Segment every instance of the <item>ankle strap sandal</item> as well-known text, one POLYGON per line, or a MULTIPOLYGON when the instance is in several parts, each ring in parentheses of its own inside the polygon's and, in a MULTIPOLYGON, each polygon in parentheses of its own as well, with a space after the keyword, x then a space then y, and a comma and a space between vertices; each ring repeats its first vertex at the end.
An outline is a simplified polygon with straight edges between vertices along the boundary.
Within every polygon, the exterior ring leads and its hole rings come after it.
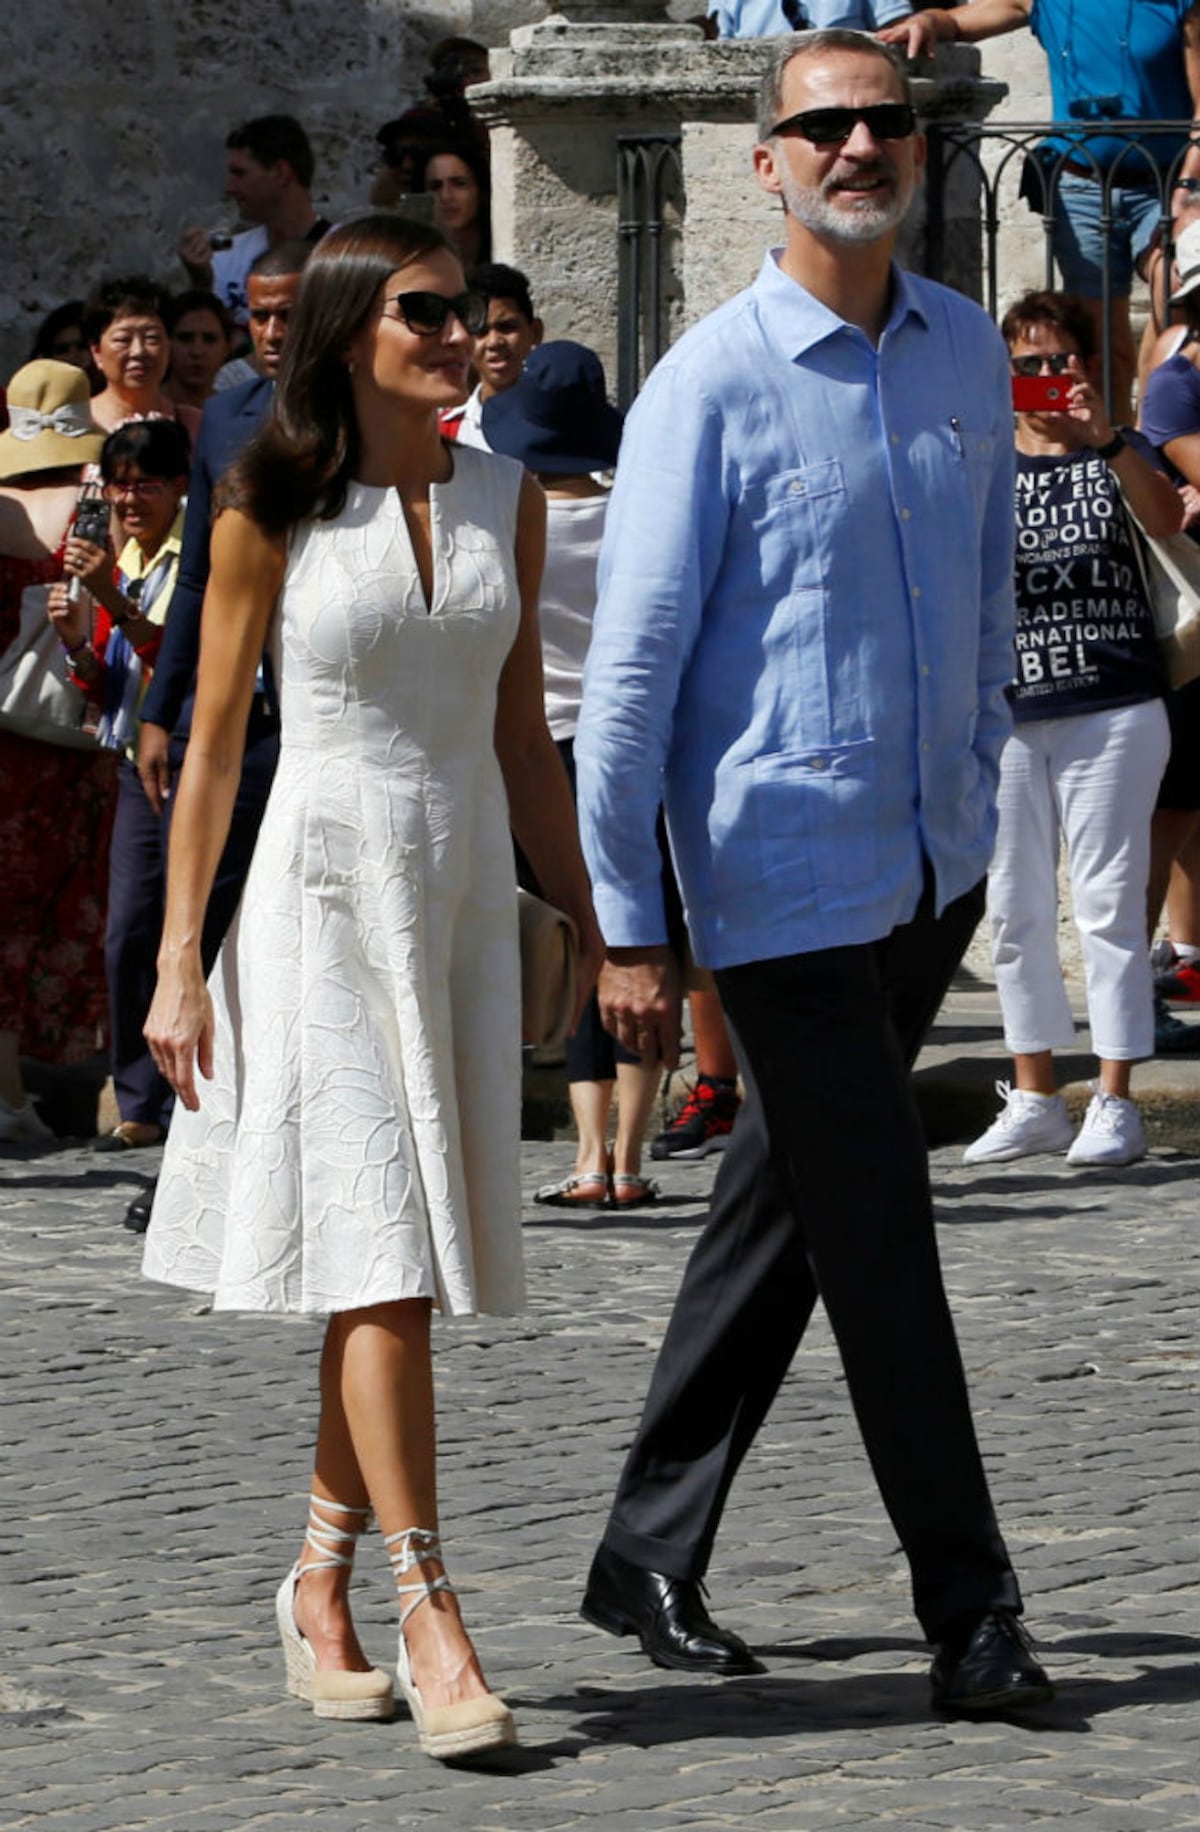
POLYGON ((301 1577, 312 1571, 352 1568, 356 1541, 370 1521, 370 1508, 349 1506, 312 1494, 304 1544, 315 1556, 297 1562, 282 1582, 276 1597, 276 1616, 285 1663, 287 1693, 311 1703, 315 1717, 368 1720, 391 1718, 395 1709, 391 1677, 378 1667, 363 1671, 317 1668, 315 1652, 296 1624, 294 1610, 296 1587, 301 1577), (340 1527, 326 1517, 331 1514, 358 1519, 354 1527, 340 1527))
POLYGON ((413 1678, 404 1631, 407 1622, 420 1605, 442 1590, 453 1595, 453 1586, 443 1568, 437 1576, 427 1577, 419 1568, 427 1562, 443 1563, 439 1536, 431 1530, 414 1527, 384 1537, 401 1601, 400 1628, 397 1663, 397 1683, 406 1700, 418 1732, 420 1747, 426 1754, 441 1760, 456 1760, 486 1754, 518 1741, 513 1716, 502 1699, 490 1693, 447 1706, 425 1706, 413 1678), (413 1582, 401 1582, 411 1571, 418 1574, 413 1582))

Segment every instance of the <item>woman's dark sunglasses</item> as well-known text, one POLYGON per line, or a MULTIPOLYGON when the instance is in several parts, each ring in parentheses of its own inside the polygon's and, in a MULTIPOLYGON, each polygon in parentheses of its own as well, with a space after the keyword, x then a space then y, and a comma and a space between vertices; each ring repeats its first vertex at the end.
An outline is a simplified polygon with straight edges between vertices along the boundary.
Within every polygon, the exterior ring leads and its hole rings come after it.
POLYGON ((1045 366, 1052 375, 1061 375, 1067 372, 1072 358, 1071 353, 1053 352, 1042 355, 1028 355, 1011 358, 1011 369, 1015 375, 1028 378, 1038 376, 1045 366))
POLYGON ((798 134, 816 146, 838 145, 848 139, 859 122, 864 123, 877 141, 904 138, 916 131, 916 110, 908 103, 881 103, 860 108, 844 107, 817 108, 800 112, 777 123, 771 130, 768 139, 779 135, 798 134))
POLYGON ((430 336, 442 333, 452 313, 472 337, 480 335, 486 327, 489 306, 487 298, 479 293, 468 291, 453 297, 423 290, 403 292, 385 299, 384 304, 396 306, 396 314, 412 333, 422 336, 430 336))

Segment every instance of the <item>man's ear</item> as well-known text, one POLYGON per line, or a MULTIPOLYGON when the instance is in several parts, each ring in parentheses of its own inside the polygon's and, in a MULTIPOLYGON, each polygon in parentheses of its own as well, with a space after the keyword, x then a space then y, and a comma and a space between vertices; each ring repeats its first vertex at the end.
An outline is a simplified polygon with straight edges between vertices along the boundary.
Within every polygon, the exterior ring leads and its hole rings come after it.
POLYGON ((753 152, 753 163, 756 176, 761 187, 771 195, 781 196, 783 188, 779 168, 778 148, 776 141, 757 144, 753 152))
POLYGON ((543 340, 544 334, 544 321, 539 317, 534 317, 531 321, 533 333, 533 342, 535 346, 540 345, 543 340))

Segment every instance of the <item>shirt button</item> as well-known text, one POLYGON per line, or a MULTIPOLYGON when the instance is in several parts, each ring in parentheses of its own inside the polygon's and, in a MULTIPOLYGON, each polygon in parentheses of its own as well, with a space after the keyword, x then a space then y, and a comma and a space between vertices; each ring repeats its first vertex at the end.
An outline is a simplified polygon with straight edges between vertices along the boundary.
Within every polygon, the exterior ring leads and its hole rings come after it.
POLYGON ((921 671, 922 676, 928 677, 931 673, 931 668, 929 664, 922 664, 921 671))
POLYGON ((918 600, 921 596, 921 588, 918 586, 914 586, 911 591, 911 597, 918 600))
POLYGON ((924 753, 928 754, 932 746, 926 741, 922 741, 920 749, 924 753))
POLYGON ((901 516, 903 520, 907 521, 911 519, 911 511, 907 508, 901 508, 901 516))
POLYGON ((898 445, 900 441, 899 435, 893 433, 890 437, 890 443, 894 446, 898 445))
POLYGON ((817 755, 811 759, 812 768, 816 770, 823 770, 826 766, 826 761, 823 756, 817 755))
POLYGON ((804 493, 805 485, 801 480, 795 480, 790 484, 789 489, 790 493, 795 494, 800 494, 804 493))

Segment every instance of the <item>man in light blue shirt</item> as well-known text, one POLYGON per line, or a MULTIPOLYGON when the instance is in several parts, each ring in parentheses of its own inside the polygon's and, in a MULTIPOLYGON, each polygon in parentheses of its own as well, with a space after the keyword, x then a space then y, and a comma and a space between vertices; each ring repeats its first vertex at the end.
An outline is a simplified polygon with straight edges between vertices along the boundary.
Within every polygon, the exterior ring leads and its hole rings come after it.
POLYGON ((635 1633, 656 1663, 686 1670, 737 1674, 757 1667, 744 1642, 708 1617, 699 1591, 729 1486, 786 1371, 819 1293, 826 1306, 879 1487, 911 1566, 915 1609, 937 1653, 931 1676, 937 1704, 975 1713, 1040 1702, 1052 1692, 1019 1627, 1020 1595, 992 1509, 937 1261, 924 1144, 906 1072, 981 912, 1012 663, 1014 481, 1009 365, 997 331, 970 301, 894 268, 893 245, 925 156, 903 78, 876 40, 834 30, 782 41, 764 83, 755 165, 763 187, 784 200, 786 237, 751 288, 689 332, 658 366, 628 420, 609 517, 576 752, 582 833, 609 955, 599 991, 604 1019, 627 1047, 669 1064, 678 1056, 679 988, 662 909, 653 824, 663 798, 696 957, 713 968, 741 1065, 747 1098, 717 1179, 710 1218, 690 1261, 582 1606, 586 1619, 614 1633, 635 1633))
POLYGON ((709 17, 715 20, 719 38, 748 38, 775 35, 808 28, 850 27, 875 30, 906 17, 911 13, 911 0, 717 0, 709 9, 709 17))

